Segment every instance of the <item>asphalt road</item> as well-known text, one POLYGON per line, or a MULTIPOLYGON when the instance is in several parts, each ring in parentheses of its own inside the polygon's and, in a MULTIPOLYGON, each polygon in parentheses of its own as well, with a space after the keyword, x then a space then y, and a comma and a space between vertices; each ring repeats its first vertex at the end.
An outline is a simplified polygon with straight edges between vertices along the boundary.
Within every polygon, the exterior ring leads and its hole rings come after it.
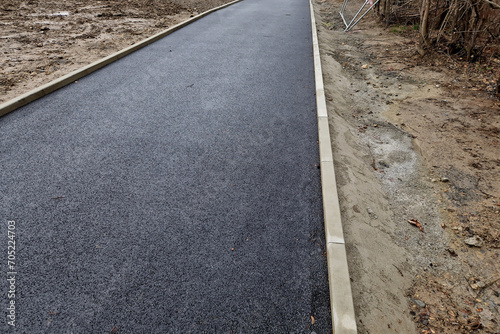
POLYGON ((246 0, 210 15, 141 50, 0 119, 0 211, 2 248, 0 291, 3 312, 0 319, 0 333, 331 333, 331 328, 320 183, 310 16, 308 0, 246 0), (7 323, 11 300, 15 301, 15 328, 7 323), (8 268, 8 241, 15 241, 15 254, 8 268))

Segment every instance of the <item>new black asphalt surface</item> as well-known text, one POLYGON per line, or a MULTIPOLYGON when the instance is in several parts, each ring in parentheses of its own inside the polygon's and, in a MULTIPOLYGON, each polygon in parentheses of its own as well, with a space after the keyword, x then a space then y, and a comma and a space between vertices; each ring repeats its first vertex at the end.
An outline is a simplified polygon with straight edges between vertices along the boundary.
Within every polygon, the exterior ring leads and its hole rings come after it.
POLYGON ((2 250, 0 291, 2 303, 0 333, 331 333, 331 326, 321 201, 311 30, 309 0, 246 0, 210 15, 141 50, 0 119, 0 209, 2 250), (7 325, 10 301, 15 300, 15 327, 7 325), (11 269, 8 265, 8 241, 17 242, 11 269), (15 221, 15 235, 8 233, 8 221, 15 221), (6 280, 14 275, 14 287, 6 280))

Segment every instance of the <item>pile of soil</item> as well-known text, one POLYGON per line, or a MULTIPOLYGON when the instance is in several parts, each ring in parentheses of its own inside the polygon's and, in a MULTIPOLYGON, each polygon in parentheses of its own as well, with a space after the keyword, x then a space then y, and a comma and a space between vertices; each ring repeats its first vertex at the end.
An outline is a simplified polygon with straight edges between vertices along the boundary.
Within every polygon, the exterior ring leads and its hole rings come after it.
POLYGON ((354 296, 360 333, 500 333, 500 257, 500 104, 497 93, 500 59, 490 59, 487 66, 479 62, 471 64, 450 55, 431 52, 423 58, 417 51, 418 33, 411 27, 382 25, 374 13, 368 15, 350 33, 343 32, 344 26, 339 14, 342 4, 341 0, 314 0, 319 29, 319 37, 335 159, 354 296))
POLYGON ((8 0, 0 0, 0 82, 0 104, 64 75, 111 54, 206 10, 230 2, 229 0, 127 0, 119 1, 115 0, 105 1, 91 0, 83 2, 75 0, 61 1, 49 0, 45 1, 35 0, 20 1, 8 0))

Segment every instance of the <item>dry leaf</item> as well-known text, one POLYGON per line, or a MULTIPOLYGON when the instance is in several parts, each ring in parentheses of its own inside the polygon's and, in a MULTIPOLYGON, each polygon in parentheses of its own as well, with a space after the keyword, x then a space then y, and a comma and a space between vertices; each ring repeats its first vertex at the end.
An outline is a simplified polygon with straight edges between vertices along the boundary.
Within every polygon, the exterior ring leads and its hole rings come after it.
POLYGON ((407 221, 409 222, 409 223, 419 228, 419 229, 423 234, 424 230, 420 222, 417 221, 419 220, 413 219, 407 221))

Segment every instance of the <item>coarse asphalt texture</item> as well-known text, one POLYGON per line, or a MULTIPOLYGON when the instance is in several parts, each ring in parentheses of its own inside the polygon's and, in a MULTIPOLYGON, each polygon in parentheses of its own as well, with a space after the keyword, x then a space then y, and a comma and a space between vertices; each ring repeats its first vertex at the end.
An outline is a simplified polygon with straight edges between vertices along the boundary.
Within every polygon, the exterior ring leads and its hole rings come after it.
POLYGON ((331 324, 321 196, 310 14, 308 0, 245 0, 214 13, 74 83, 0 118, 0 201, 1 237, 4 259, 0 261, 3 278, 0 282, 1 306, 0 333, 330 333, 331 324), (15 240, 15 260, 11 269, 7 267, 8 242, 15 240), (7 323, 8 305, 15 300, 15 328, 7 323), (10 282, 6 278, 15 276, 15 297, 9 297, 10 282), (15 221, 15 235, 8 233, 8 221, 15 221))

